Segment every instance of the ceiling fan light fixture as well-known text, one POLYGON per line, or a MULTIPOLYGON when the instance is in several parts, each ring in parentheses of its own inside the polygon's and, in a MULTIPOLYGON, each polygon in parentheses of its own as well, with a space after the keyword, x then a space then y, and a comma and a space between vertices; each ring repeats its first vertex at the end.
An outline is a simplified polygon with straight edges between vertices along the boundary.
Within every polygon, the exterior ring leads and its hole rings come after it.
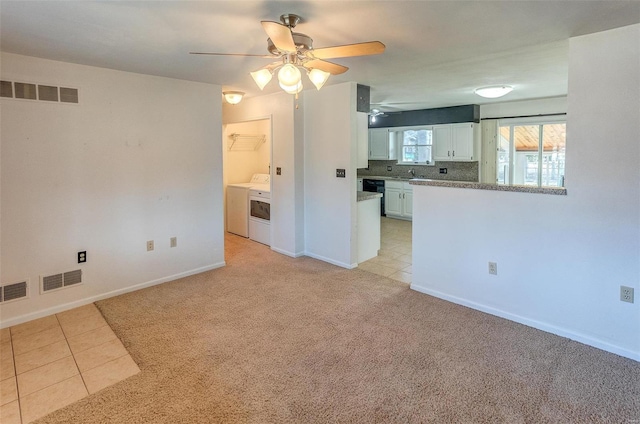
POLYGON ((482 97, 489 98, 498 98, 503 96, 507 94, 513 90, 513 87, 506 85, 497 85, 495 86, 490 86, 477 88, 474 92, 478 95, 482 97))
POLYGON ((257 71, 251 72, 250 75, 261 90, 269 83, 272 78, 272 73, 268 69, 264 68, 257 71))
POLYGON ((299 69, 295 66, 289 63, 287 63, 281 67, 281 68, 278 72, 278 79, 281 86, 296 87, 301 81, 301 74, 299 69))
POLYGON ((309 71, 308 76, 310 80, 315 86, 319 91, 331 75, 329 72, 326 72, 319 69, 314 68, 309 71))
POLYGON ((297 94, 301 91, 302 91, 303 86, 301 81, 298 81, 298 83, 294 85, 285 85, 281 83, 279 84, 282 89, 288 94, 297 94))
POLYGON ((234 105, 240 103, 245 93, 240 91, 224 91, 223 94, 226 101, 230 104, 234 105))

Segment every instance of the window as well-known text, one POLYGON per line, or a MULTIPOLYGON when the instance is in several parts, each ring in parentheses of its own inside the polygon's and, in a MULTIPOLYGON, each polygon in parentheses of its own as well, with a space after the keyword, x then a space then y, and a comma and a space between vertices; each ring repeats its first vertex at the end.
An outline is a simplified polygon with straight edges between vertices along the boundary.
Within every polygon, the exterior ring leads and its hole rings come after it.
POLYGON ((398 159, 399 164, 432 164, 432 139, 433 141, 432 129, 428 127, 416 127, 414 128, 408 128, 397 131, 393 133, 398 143, 398 148, 399 152, 398 159))
POLYGON ((540 187, 563 187, 565 171, 566 123, 563 119, 548 119, 541 121, 539 117, 534 120, 501 120, 499 124, 497 156, 497 183, 508 185, 524 185, 540 187))

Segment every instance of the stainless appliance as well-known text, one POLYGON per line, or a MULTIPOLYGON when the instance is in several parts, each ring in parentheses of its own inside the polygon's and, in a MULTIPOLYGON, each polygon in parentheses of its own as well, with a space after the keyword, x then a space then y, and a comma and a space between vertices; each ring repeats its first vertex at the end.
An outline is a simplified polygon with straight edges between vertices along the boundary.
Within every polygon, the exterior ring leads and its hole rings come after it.
POLYGON ((363 178, 363 191, 368 192, 374 192, 381 193, 382 197, 380 198, 381 206, 380 210, 381 212, 381 216, 386 216, 385 211, 385 201, 384 197, 385 189, 385 184, 384 180, 371 179, 363 178))

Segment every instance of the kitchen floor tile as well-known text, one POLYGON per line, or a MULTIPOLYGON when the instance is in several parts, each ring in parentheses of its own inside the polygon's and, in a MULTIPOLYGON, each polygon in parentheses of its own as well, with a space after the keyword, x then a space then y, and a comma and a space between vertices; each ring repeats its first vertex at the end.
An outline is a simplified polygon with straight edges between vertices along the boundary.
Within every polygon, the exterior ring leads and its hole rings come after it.
POLYGON ((21 424, 21 420, 19 404, 18 400, 16 400, 7 404, 0 406, 0 422, 3 424, 21 424))
POLYGON ((0 344, 3 344, 11 341, 11 335, 10 328, 3 328, 5 329, 0 329, 0 344))
POLYGON ((402 253, 400 253, 392 249, 381 248, 378 252, 378 256, 387 258, 391 259, 395 259, 402 255, 402 253))
POLYGON ((373 263, 369 261, 362 263, 357 266, 361 269, 371 273, 387 277, 394 273, 396 270, 377 263, 373 263))
POLYGON ((13 355, 12 346, 11 342, 7 342, 0 345, 0 380, 2 380, 15 376, 15 369, 13 355))
POLYGON ((0 405, 4 405, 10 402, 12 402, 18 399, 18 395, 16 381, 16 377, 11 377, 0 382, 0 405))
POLYGON ((412 256, 407 254, 401 254, 397 259, 397 260, 410 264, 412 264, 412 256))
POLYGON ((14 355, 18 356, 33 350, 38 349, 43 347, 65 339, 64 335, 60 326, 55 326, 30 335, 15 339, 12 337, 14 355))
POLYGON ((79 369, 83 373, 100 365, 128 354, 128 352, 118 338, 78 353, 74 356, 79 369))
POLYGON ((88 395, 85 385, 80 375, 77 375, 68 379, 43 389, 20 398, 20 405, 22 416, 23 424, 29 423, 54 411, 70 404, 88 395))
POLYGON ((93 305, 88 305, 81 308, 81 311, 72 310, 58 314, 60 323, 65 335, 69 338, 106 325, 108 325, 97 308, 93 305))
POLYGON ((381 217, 381 246, 378 256, 358 265, 360 269, 407 283, 411 283, 412 263, 412 222, 384 217, 381 217))
POLYGON ((12 339, 15 341, 23 337, 31 335, 49 329, 53 327, 58 327, 59 325, 58 321, 55 315, 51 315, 46 317, 38 319, 21 324, 15 326, 10 328, 11 334, 12 339))
POLYGON ((129 354, 126 355, 101 365, 85 372, 82 375, 87 388, 90 394, 94 393, 104 388, 123 380, 140 372, 138 367, 129 354))
POLYGON ((60 382, 79 374, 79 370, 73 357, 69 356, 62 359, 24 373, 17 375, 18 386, 21 396, 24 396, 60 382))
POLYGON ((72 352, 75 355, 81 352, 112 340, 117 339, 117 337, 108 325, 104 326, 69 338, 67 339, 72 352))
POLYGON ((17 374, 20 374, 50 363, 71 355, 71 352, 68 346, 67 341, 63 339, 63 340, 43 347, 35 350, 30 351, 24 354, 15 356, 15 365, 17 374))
POLYGON ((395 272, 389 276, 389 278, 406 283, 410 284, 412 281, 412 275, 413 274, 402 271, 397 271, 395 272))
POLYGON ((92 393, 141 372, 140 370, 94 304, 85 306, 1 330, 0 359, 0 423, 5 424, 26 424, 80 399, 88 395, 87 387, 92 393))

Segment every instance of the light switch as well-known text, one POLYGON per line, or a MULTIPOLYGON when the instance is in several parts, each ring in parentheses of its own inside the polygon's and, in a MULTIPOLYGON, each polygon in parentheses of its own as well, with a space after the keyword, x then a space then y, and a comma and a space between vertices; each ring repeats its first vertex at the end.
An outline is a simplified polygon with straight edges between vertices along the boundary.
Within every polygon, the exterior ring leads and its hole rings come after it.
POLYGON ((346 176, 346 170, 344 169, 336 169, 336 177, 341 178, 345 178, 346 176))

